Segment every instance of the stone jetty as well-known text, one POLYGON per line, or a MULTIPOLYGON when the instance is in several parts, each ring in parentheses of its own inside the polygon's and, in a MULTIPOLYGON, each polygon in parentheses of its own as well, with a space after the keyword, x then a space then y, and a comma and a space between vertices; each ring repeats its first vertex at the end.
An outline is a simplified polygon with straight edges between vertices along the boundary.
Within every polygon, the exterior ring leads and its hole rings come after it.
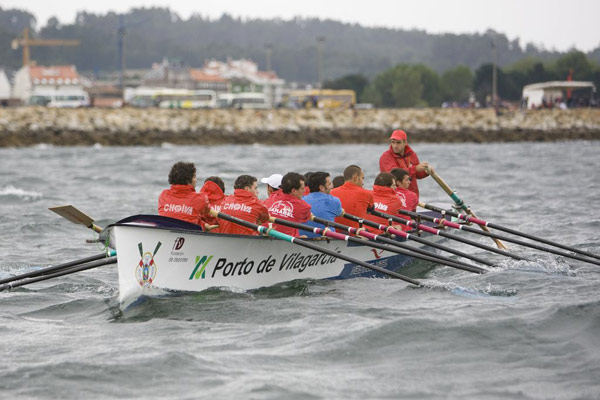
POLYGON ((125 108, 119 109, 58 109, 39 107, 0 108, 0 147, 29 146, 42 143, 62 146, 79 145, 160 145, 164 143, 181 144, 212 145, 232 143, 241 144, 259 143, 280 145, 342 143, 384 143, 393 129, 402 129, 408 132, 411 142, 481 142, 588 140, 600 140, 600 109, 542 110, 503 110, 498 113, 491 109, 442 109, 438 108, 416 109, 322 110, 291 110, 285 109, 263 110, 182 110, 125 108))

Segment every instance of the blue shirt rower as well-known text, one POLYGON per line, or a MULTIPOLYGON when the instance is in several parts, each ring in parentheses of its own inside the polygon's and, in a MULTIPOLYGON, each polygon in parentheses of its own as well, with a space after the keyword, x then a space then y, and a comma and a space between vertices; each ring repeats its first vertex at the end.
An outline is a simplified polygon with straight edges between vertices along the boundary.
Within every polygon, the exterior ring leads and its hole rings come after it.
MULTIPOLYGON (((316 172, 311 174, 308 180, 308 185, 311 193, 303 197, 303 200, 310 204, 312 214, 318 217, 332 221, 338 216, 342 215, 342 208, 340 200, 330 194, 333 186, 329 173, 325 172, 316 172)), ((305 235, 310 238, 321 236, 310 232, 300 231, 300 234, 305 235)), ((306 224, 316 227, 325 228, 324 225, 309 220, 306 224)), ((334 231, 331 227, 330 229, 334 231)))

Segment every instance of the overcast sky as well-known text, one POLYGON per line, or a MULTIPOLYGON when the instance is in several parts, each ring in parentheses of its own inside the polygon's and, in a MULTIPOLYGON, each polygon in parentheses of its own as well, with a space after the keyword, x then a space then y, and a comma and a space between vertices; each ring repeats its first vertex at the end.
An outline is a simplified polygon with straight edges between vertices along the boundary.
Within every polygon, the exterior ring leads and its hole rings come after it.
POLYGON ((78 0, 0 0, 0 7, 25 9, 36 16, 39 26, 44 25, 50 17, 55 16, 63 23, 73 23, 78 10, 104 14, 109 11, 125 12, 134 7, 146 7, 157 6, 169 8, 185 19, 195 13, 215 20, 225 12, 235 17, 268 19, 277 17, 288 20, 296 16, 326 18, 346 22, 359 23, 365 26, 376 26, 403 29, 418 29, 433 33, 481 33, 490 28, 506 35, 511 40, 519 38, 522 46, 530 42, 550 50, 565 51, 573 47, 586 52, 600 46, 600 0, 503 0, 491 2, 484 0, 372 0, 357 2, 334 0, 221 0, 217 1, 169 0, 105 0, 89 2, 78 0))

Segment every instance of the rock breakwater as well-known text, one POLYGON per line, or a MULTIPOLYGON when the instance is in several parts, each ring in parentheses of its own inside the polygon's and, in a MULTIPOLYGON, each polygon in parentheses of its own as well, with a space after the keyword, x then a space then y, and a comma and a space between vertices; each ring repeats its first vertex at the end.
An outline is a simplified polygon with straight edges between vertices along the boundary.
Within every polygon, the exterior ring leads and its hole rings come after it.
POLYGON ((211 145, 231 143, 246 144, 256 143, 273 144, 378 143, 385 142, 393 129, 403 129, 409 133, 411 142, 475 142, 600 140, 600 109, 502 111, 498 115, 491 109, 410 109, 330 110, 175 110, 126 108, 120 109, 57 109, 38 107, 0 108, 0 147, 27 146, 43 143, 57 145, 159 145, 163 143, 211 145))

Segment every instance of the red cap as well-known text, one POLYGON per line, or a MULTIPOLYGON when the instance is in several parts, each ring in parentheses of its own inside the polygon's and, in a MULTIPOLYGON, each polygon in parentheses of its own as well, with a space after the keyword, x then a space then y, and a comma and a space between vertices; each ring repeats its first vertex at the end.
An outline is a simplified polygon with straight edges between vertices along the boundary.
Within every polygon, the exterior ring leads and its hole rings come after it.
POLYGON ((391 134, 390 139, 397 140, 407 140, 407 134, 402 130, 396 130, 391 134))

